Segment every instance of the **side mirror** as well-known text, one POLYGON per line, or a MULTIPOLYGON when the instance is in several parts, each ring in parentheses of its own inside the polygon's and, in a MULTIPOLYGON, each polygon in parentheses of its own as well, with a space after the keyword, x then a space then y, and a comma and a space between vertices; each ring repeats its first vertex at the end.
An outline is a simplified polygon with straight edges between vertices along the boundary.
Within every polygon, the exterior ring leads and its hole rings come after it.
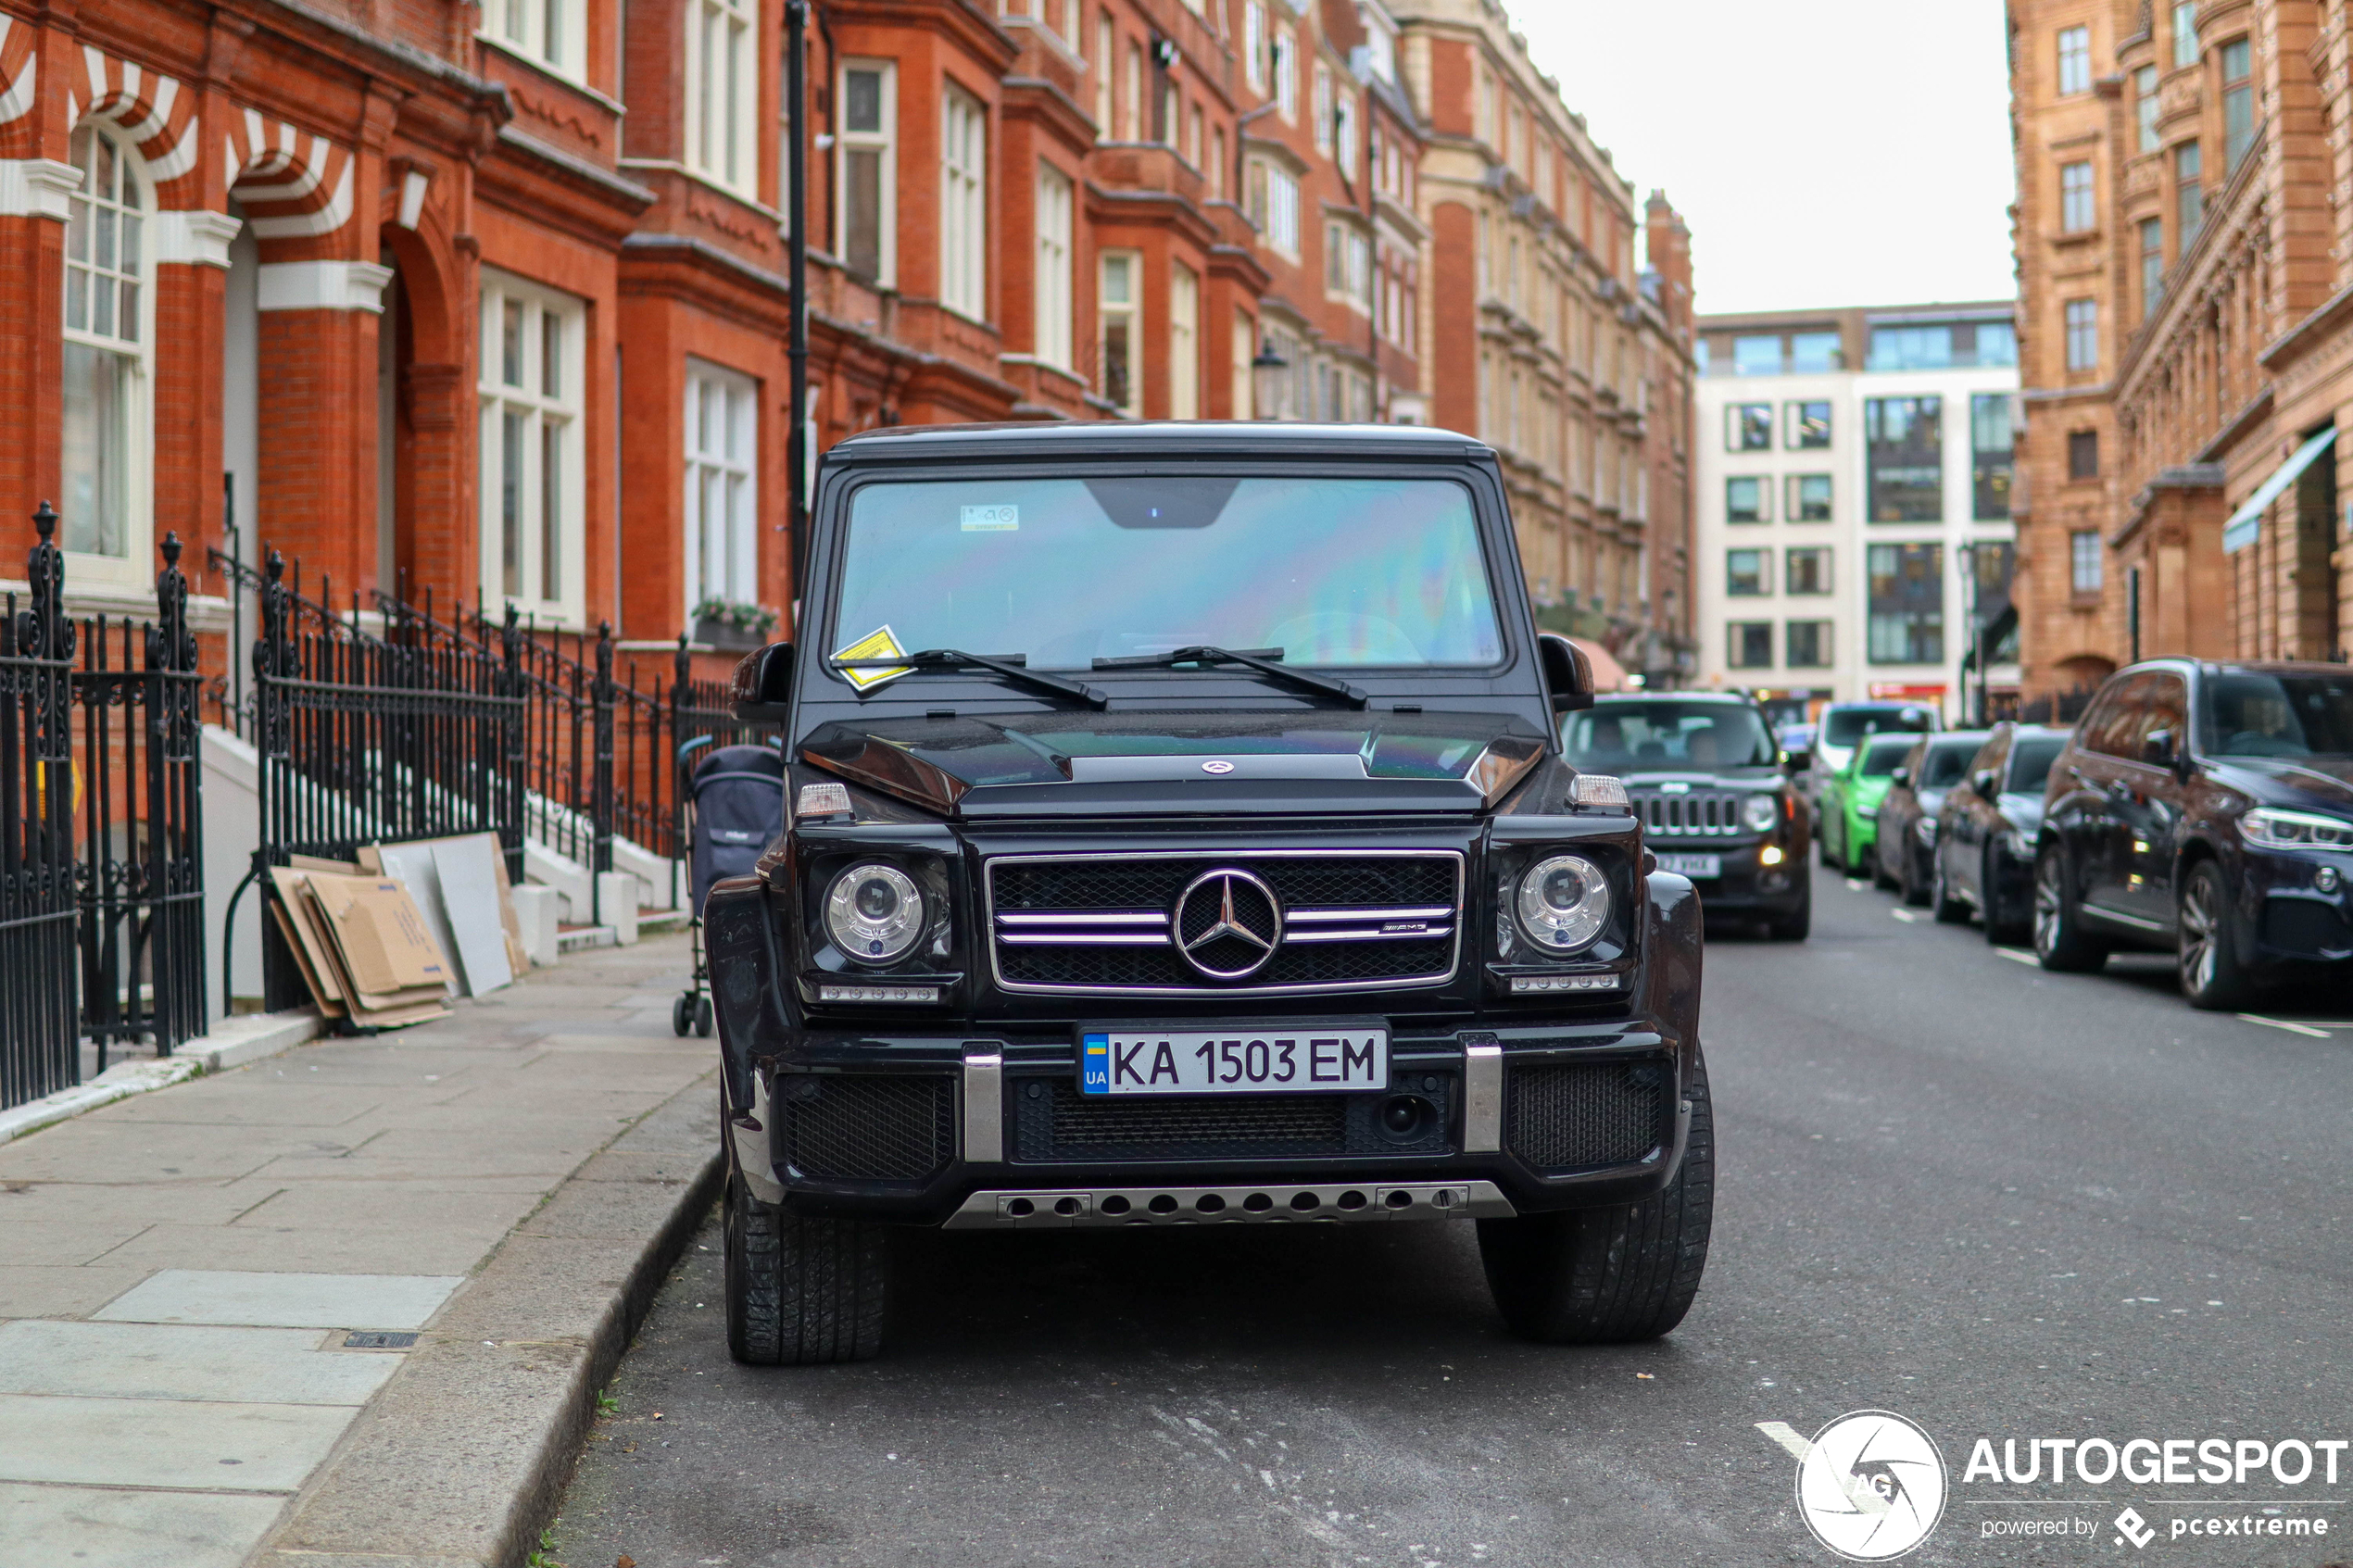
POLYGON ((788 716, 794 649, 791 642, 773 642, 749 655, 739 662, 732 677, 731 689, 735 716, 740 721, 758 722, 784 722, 788 716))
POLYGON ((1996 774, 1992 769, 1980 769, 1972 774, 1969 781, 1971 790, 1982 797, 1990 801, 1995 797, 1996 774))
POLYGON ((1539 633, 1539 652, 1553 712, 1561 713, 1592 708, 1595 699, 1594 677, 1590 657, 1570 639, 1554 633, 1539 633))
POLYGON ((1912 773, 1908 766, 1898 765, 1891 774, 1892 787, 1908 787, 1912 782, 1912 773))
POLYGON ((2176 757, 2175 737, 2171 730, 2159 729, 2149 733, 2143 740, 2141 759, 2145 763, 2161 767, 2171 767, 2176 757))

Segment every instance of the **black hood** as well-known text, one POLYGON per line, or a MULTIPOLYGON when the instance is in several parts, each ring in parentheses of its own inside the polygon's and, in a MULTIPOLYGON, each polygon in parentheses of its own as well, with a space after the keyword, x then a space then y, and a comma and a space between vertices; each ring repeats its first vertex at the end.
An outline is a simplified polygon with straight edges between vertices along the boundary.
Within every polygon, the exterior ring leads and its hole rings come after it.
POLYGON ((2353 813, 2353 757, 2311 757, 2293 759, 2232 757, 2209 759, 2209 772, 2215 781, 2246 793, 2259 805, 2347 814, 2353 813))
POLYGON ((928 809, 961 818, 1122 814, 1474 813, 1491 807, 1525 776, 1542 756, 1544 740, 1514 716, 1469 712, 1410 713, 1319 709, 1111 713, 1029 713, 1000 719, 969 715, 829 721, 810 734, 801 749, 802 761, 928 809))

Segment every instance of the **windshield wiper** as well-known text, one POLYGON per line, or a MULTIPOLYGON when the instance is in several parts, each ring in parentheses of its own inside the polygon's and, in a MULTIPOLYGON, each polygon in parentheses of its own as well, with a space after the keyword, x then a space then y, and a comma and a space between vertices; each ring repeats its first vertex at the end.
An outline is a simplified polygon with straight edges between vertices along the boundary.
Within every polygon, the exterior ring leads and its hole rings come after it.
POLYGON ((1360 709, 1368 708, 1371 696, 1345 682, 1317 675, 1280 663, 1284 649, 1229 650, 1211 646, 1194 646, 1162 654, 1111 659, 1096 658, 1090 667, 1097 671, 1129 669, 1170 668, 1181 664, 1238 664, 1300 692, 1334 697, 1360 709))
POLYGON ((1109 697, 1091 686, 1024 667, 1025 655, 983 656, 949 648, 930 648, 895 657, 828 660, 834 670, 911 668, 915 671, 974 669, 988 671, 1011 684, 1042 694, 1075 700, 1099 711, 1107 709, 1109 697))

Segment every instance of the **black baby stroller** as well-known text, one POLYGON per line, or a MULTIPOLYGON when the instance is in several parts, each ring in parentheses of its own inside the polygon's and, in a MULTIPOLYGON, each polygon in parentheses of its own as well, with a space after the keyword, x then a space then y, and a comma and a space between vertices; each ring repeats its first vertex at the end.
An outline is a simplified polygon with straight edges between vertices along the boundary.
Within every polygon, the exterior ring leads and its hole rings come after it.
POLYGON ((702 939, 702 912, 711 886, 718 878, 752 872, 760 856, 784 828, 785 765, 779 744, 713 746, 713 737, 705 734, 682 744, 677 758, 691 858, 690 896, 693 968, 690 988, 673 1003, 673 1033, 709 1037, 714 1029, 711 1003, 704 992, 710 979, 702 939))

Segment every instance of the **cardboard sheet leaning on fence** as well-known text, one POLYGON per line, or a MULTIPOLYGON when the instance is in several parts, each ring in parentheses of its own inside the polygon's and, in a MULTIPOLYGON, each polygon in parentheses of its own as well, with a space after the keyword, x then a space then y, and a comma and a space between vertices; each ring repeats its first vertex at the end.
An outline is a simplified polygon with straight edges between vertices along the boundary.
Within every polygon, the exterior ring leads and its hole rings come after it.
POLYGON ((443 1002, 453 985, 450 963, 414 900, 398 879, 298 867, 272 869, 275 914, 323 1016, 348 1019, 351 1027, 371 1028, 404 1025, 447 1016, 443 1002))

